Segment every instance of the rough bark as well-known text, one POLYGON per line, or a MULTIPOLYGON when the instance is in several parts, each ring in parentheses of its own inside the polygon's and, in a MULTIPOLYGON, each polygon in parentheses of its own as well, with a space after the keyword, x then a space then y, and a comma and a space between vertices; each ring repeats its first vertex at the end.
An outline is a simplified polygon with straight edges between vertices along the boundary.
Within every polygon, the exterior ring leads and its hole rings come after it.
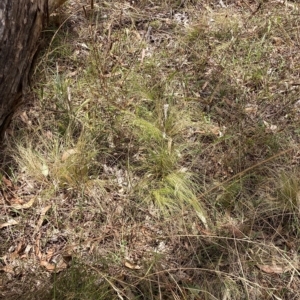
POLYGON ((67 0, 0 0, 0 136, 2 136, 13 114, 20 103, 28 85, 28 78, 32 63, 37 50, 40 37, 43 27, 46 23, 49 13, 67 0))

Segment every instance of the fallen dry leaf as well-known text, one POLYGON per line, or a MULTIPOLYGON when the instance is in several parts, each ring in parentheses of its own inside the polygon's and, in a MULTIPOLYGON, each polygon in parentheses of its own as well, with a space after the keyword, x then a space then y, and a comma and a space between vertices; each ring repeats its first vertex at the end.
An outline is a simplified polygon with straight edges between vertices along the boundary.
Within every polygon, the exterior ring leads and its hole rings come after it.
POLYGON ((245 113, 250 116, 255 116, 257 113, 258 109, 258 105, 254 104, 247 104, 245 108, 245 113))
POLYGON ((38 228, 41 227, 42 223, 43 223, 44 217, 49 209, 53 206, 49 205, 45 207, 41 210, 41 211, 39 220, 37 226, 38 228))
POLYGON ((6 272, 7 273, 14 274, 14 271, 12 266, 11 265, 7 265, 5 266, 0 268, 0 271, 6 272))
POLYGON ((202 234, 206 236, 212 236, 213 234, 209 229, 205 229, 200 227, 199 230, 201 233, 202 234))
POLYGON ((219 136, 221 131, 220 132, 220 127, 216 126, 212 126, 210 129, 210 132, 215 135, 218 136, 219 136))
POLYGON ((35 198, 32 198, 32 199, 27 202, 28 203, 23 204, 15 203, 11 205, 13 208, 18 209, 26 209, 30 208, 33 204, 35 200, 35 198))
POLYGON ((42 217, 43 215, 44 217, 47 212, 52 206, 53 205, 49 205, 41 209, 40 216, 42 217))
POLYGON ((45 215, 47 212, 47 211, 53 206, 49 205, 45 207, 41 210, 40 217, 37 223, 34 234, 37 234, 40 228, 41 227, 44 220, 45 215))
POLYGON ((19 223, 13 219, 8 220, 7 222, 0 224, 0 229, 2 229, 2 228, 14 225, 16 225, 19 223))
MULTIPOLYGON (((17 246, 13 253, 11 254, 16 257, 20 255, 25 248, 25 245, 23 241, 20 241, 17 246)), ((9 257, 12 258, 12 257, 13 256, 9 257)))
POLYGON ((41 261, 40 265, 45 267, 48 271, 52 271, 51 272, 55 270, 56 268, 55 264, 52 264, 46 261, 41 261))
POLYGON ((76 69, 75 71, 71 72, 70 72, 65 76, 70 78, 76 76, 78 72, 76 69))
POLYGON ((1 178, 2 182, 7 186, 5 187, 13 188, 13 185, 11 181, 4 176, 1 178))
POLYGON ((9 200, 9 202, 13 208, 15 206, 24 204, 24 201, 22 199, 18 198, 13 198, 9 200))
POLYGON ((48 261, 50 261, 52 257, 53 257, 55 253, 55 249, 53 248, 51 248, 47 250, 45 255, 45 259, 48 261))
POLYGON ((23 252, 25 252, 19 257, 22 258, 28 258, 28 255, 32 248, 32 245, 27 245, 24 250, 23 252))
POLYGON ((286 272, 290 270, 290 268, 284 268, 280 266, 272 265, 265 265, 257 264, 257 267, 262 271, 268 274, 281 274, 286 272))
POLYGON ((26 124, 29 125, 31 125, 31 121, 30 121, 26 112, 27 111, 23 111, 20 115, 21 120, 26 124))
POLYGON ((271 36, 271 40, 276 46, 280 46, 285 44, 285 41, 280 37, 273 36, 272 38, 271 36))
POLYGON ((277 126, 272 124, 267 123, 269 122, 263 121, 264 124, 266 128, 266 132, 268 133, 273 132, 273 133, 277 131, 277 126))
POLYGON ((59 256, 55 261, 55 263, 51 263, 46 260, 42 260, 40 263, 42 267, 43 265, 48 271, 58 273, 67 268, 68 266, 66 262, 64 260, 62 256, 63 255, 59 255, 59 256))
POLYGON ((127 261, 125 261, 124 265, 126 266, 124 267, 128 267, 126 268, 137 270, 142 268, 138 265, 132 264, 131 262, 127 261))
POLYGON ((62 155, 61 160, 64 162, 65 161, 72 155, 79 153, 80 152, 76 149, 69 149, 65 151, 62 155))
POLYGON ((42 254, 40 250, 40 246, 41 242, 40 243, 41 233, 38 233, 36 240, 36 243, 34 249, 35 255, 40 259, 42 258, 42 254))

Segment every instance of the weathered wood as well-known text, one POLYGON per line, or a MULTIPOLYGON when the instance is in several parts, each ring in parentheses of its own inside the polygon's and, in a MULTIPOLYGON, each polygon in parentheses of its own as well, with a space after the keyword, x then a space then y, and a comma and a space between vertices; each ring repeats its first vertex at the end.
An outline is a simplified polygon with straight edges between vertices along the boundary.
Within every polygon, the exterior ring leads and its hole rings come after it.
POLYGON ((28 86, 28 78, 34 56, 36 53, 40 36, 48 16, 53 10, 67 0, 0 0, 0 135, 2 136, 11 118, 17 107, 21 102, 23 94, 25 93, 28 86))

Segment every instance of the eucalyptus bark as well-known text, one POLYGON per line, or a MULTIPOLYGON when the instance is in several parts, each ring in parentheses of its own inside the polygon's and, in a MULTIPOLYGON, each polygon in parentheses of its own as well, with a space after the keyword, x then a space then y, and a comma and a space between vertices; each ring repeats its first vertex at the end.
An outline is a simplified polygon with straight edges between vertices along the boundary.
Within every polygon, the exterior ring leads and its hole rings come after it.
POLYGON ((49 14, 66 0, 0 0, 0 135, 2 136, 11 119, 12 116, 18 106, 22 101, 23 96, 27 89, 29 76, 34 57, 37 51, 42 30, 47 21, 49 14))

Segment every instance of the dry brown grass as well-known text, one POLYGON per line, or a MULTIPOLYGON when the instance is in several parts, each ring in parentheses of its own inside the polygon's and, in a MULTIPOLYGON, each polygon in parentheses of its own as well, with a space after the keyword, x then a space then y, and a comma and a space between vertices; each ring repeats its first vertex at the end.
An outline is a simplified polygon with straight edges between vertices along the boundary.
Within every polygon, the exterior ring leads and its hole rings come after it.
POLYGON ((298 5, 289 2, 285 5, 279 1, 266 1, 259 5, 254 1, 167 1, 94 1, 94 10, 79 1, 71 1, 52 19, 52 26, 44 34, 50 45, 43 50, 34 73, 34 90, 27 96, 30 101, 16 116, 7 134, 1 174, 0 238, 1 268, 0 279, 1 297, 8 299, 133 299, 299 299, 299 152, 299 102, 298 97, 299 53, 298 5))

